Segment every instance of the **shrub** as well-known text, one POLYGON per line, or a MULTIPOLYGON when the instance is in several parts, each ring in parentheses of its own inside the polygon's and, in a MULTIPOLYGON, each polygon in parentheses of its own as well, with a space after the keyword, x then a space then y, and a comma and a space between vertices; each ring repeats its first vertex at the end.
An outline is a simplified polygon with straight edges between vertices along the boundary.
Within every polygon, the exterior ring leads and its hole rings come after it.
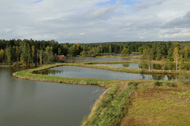
POLYGON ((157 81, 153 83, 155 84, 153 85, 157 86, 161 86, 162 84, 162 82, 157 81))

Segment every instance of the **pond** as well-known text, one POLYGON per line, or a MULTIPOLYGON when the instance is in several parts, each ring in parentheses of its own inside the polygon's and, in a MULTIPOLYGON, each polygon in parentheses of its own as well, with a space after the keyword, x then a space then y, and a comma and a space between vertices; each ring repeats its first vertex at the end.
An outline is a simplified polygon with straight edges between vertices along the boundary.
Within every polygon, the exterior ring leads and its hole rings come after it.
POLYGON ((0 102, 1 100, 0 107, 0 126, 79 126, 84 117, 90 113, 92 107, 95 102, 105 89, 100 87, 94 86, 75 85, 63 84, 48 82, 44 82, 24 80, 15 78, 11 76, 12 73, 22 69, 4 68, 0 68, 0 102))
POLYGON ((35 73, 40 74, 44 74, 52 76, 56 76, 71 77, 88 78, 95 78, 110 79, 114 79, 131 80, 175 80, 179 79, 179 76, 175 75, 170 75, 156 74, 148 75, 138 74, 132 73, 118 72, 107 70, 98 69, 88 68, 81 67, 69 66, 58 66, 60 67, 56 67, 40 71, 35 72, 35 73))
POLYGON ((121 58, 113 57, 99 58, 91 57, 93 58, 87 58, 83 57, 85 58, 71 58, 67 60, 80 61, 114 61, 127 60, 137 60, 139 59, 125 58, 121 58))

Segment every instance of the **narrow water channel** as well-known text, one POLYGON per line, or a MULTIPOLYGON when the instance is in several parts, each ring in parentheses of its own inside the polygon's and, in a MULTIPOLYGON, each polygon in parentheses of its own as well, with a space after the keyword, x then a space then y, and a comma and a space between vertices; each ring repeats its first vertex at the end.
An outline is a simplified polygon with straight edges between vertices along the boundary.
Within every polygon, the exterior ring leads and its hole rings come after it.
POLYGON ((45 82, 33 81, 18 79, 11 76, 13 72, 20 69, 6 68, 0 68, 0 126, 79 126, 83 118, 89 114, 92 106, 105 89, 100 87, 94 86, 90 86, 74 85, 45 82))
POLYGON ((99 58, 95 58, 91 57, 93 58, 89 58, 83 57, 85 58, 72 58, 67 60, 80 61, 114 61, 127 60, 136 60, 138 59, 126 58, 117 58, 115 57, 111 58, 113 57, 99 58))
POLYGON ((56 76, 71 77, 88 78, 95 78, 110 79, 114 79, 131 80, 174 80, 178 79, 178 76, 174 75, 170 75, 156 74, 149 75, 139 74, 132 73, 118 72, 107 70, 98 69, 90 68, 79 67, 71 66, 58 66, 60 67, 56 67, 45 70, 35 72, 38 74, 44 74, 52 76, 56 76))

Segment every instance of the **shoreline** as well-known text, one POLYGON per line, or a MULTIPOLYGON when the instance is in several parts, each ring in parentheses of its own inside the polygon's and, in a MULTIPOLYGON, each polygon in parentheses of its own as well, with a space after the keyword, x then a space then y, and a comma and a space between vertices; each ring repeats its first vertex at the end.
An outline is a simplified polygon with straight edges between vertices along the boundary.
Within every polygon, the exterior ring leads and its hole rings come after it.
POLYGON ((9 68, 7 67, 12 67, 12 65, 0 65, 0 67, 9 68))

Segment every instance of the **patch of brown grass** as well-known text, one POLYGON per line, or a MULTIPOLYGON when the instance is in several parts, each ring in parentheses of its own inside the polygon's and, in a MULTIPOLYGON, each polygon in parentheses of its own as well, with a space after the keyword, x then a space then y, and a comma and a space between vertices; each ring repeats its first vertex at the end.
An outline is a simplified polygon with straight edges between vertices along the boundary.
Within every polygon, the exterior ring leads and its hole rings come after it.
POLYGON ((145 87, 147 88, 143 88, 137 89, 137 94, 138 95, 133 98, 131 107, 129 109, 128 114, 124 119, 121 126, 174 126, 172 125, 179 126, 186 126, 190 125, 190 89, 188 88, 178 88, 158 87, 145 87))

